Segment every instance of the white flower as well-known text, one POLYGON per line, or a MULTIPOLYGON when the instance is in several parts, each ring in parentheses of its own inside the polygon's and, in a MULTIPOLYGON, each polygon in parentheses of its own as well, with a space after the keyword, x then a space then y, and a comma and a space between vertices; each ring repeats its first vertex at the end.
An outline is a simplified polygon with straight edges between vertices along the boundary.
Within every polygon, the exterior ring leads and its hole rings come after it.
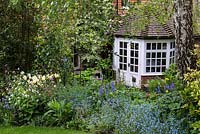
POLYGON ((31 74, 29 72, 27 75, 29 78, 30 79, 31 78, 31 74))
POLYGON ((33 76, 32 78, 33 82, 32 80, 33 84, 34 84, 38 82, 40 80, 36 77, 38 76, 33 76))
POLYGON ((25 75, 24 74, 23 78, 26 82, 27 79, 27 76, 25 75))
POLYGON ((19 74, 24 75, 24 71, 20 71, 22 72, 19 74))
POLYGON ((41 79, 42 75, 38 75, 38 78, 41 79))
POLYGON ((55 78, 59 78, 59 74, 55 73, 54 76, 55 78))
POLYGON ((45 76, 42 76, 42 80, 44 81, 45 80, 45 76))

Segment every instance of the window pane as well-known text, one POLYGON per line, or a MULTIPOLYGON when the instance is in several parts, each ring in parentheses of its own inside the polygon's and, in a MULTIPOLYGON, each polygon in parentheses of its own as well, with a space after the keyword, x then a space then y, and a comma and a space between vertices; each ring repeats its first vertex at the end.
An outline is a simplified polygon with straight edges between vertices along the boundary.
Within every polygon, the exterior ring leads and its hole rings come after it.
POLYGON ((134 51, 131 51, 131 57, 134 57, 134 51))
POLYGON ((165 72, 166 68, 164 67, 162 67, 162 72, 165 72))
POLYGON ((127 50, 124 50, 124 54, 126 57, 127 53, 127 50))
POLYGON ((138 57, 138 51, 135 52, 135 57, 138 57))
POLYGON ((158 43, 157 45, 157 49, 159 49, 160 51, 161 47, 161 43, 158 43))
POLYGON ((120 48, 123 48, 123 42, 120 42, 120 48))
POLYGON ((135 66, 135 72, 138 72, 138 66, 135 66))
POLYGON ((124 57, 124 63, 127 63, 127 57, 124 57))
POLYGON ((152 54, 152 58, 156 58, 156 53, 154 51, 152 54))
POLYGON ((146 66, 150 66, 150 59, 147 59, 146 62, 146 66))
POLYGON ((124 70, 127 70, 127 66, 128 65, 124 64, 124 70))
POLYGON ((172 58, 172 63, 175 63, 175 58, 172 58))
POLYGON ((135 49, 138 50, 139 48, 139 44, 137 43, 135 43, 135 49))
POLYGON ((146 72, 150 72, 150 67, 146 67, 146 72))
POLYGON ((123 55, 123 51, 124 50, 120 49, 120 55, 123 55))
POLYGON ((152 43, 152 49, 155 50, 156 48, 156 43, 152 43))
POLYGON ((135 59, 135 65, 138 65, 138 59, 135 59))
POLYGON ((162 65, 166 65, 166 59, 162 59, 162 65))
POLYGON ((131 49, 134 49, 134 43, 131 43, 131 49))
POLYGON ((167 49, 167 43, 163 43, 163 49, 167 49))
POLYGON ((154 59, 151 60, 151 65, 154 66, 155 66, 156 60, 154 59))
POLYGON ((124 48, 127 48, 127 42, 124 42, 124 48))
POLYGON ((146 53, 146 58, 150 58, 151 53, 146 53))
POLYGON ((171 41, 170 43, 170 49, 174 48, 173 47, 173 43, 171 41))
POLYGON ((134 58, 131 58, 131 64, 134 64, 134 58))
POLYGON ((122 57, 120 57, 120 62, 123 62, 122 57))
POLYGON ((161 65, 161 59, 157 59, 157 65, 161 65))
POLYGON ((172 57, 172 52, 170 52, 170 57, 172 57))
POLYGON ((163 58, 167 57, 166 56, 166 52, 163 52, 162 55, 163 58))
POLYGON ((134 72, 132 71, 135 71, 133 69, 133 65, 130 66, 130 71, 134 72))
POLYGON ((122 64, 120 64, 120 68, 122 71, 123 67, 122 69, 122 64))
POLYGON ((151 67, 151 72, 155 72, 155 67, 151 67))
POLYGON ((151 50, 151 43, 147 43, 147 50, 151 50))
POLYGON ((160 67, 157 67, 156 70, 156 72, 160 72, 160 67))
POLYGON ((157 58, 161 58, 161 52, 158 52, 157 54, 157 58))

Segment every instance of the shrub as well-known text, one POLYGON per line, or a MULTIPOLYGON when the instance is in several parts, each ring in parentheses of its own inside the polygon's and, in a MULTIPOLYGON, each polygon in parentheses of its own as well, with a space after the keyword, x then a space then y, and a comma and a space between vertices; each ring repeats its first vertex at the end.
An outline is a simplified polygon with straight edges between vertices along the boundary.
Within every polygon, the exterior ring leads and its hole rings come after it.
POLYGON ((161 118, 160 116, 161 120, 165 120, 169 117, 167 116, 171 116, 173 115, 180 119, 180 118, 184 118, 185 115, 182 114, 184 114, 182 107, 182 106, 184 103, 184 101, 180 93, 178 93, 180 92, 175 90, 166 94, 163 94, 157 97, 156 103, 158 106, 160 110, 161 118))
POLYGON ((148 81, 148 83, 149 87, 148 87, 150 92, 155 92, 159 94, 160 93, 169 93, 167 92, 171 91, 175 89, 178 90, 183 89, 183 84, 182 80, 181 80, 177 69, 175 65, 172 64, 163 74, 164 75, 164 79, 159 78, 151 80, 148 81))
POLYGON ((87 118, 87 130, 88 128, 91 132, 99 134, 109 134, 114 133, 115 127, 116 118, 123 108, 125 103, 129 101, 130 101, 130 97, 125 97, 125 95, 121 94, 122 95, 117 94, 113 96, 106 96, 108 97, 100 102, 99 101, 100 105, 97 111, 93 111, 93 112, 90 117, 87 118))
POLYGON ((160 112, 157 106, 153 104, 148 104, 132 105, 128 103, 127 102, 124 108, 124 111, 120 112, 120 113, 117 117, 115 126, 116 130, 116 133, 123 134, 128 134, 132 133, 139 134, 152 134, 156 133, 161 134, 166 134, 170 133, 171 134, 175 134, 179 133, 184 134, 185 132, 186 131, 182 130, 180 126, 182 122, 181 120, 176 120, 172 115, 171 117, 169 116, 167 120, 163 122, 159 119, 160 112))
MULTIPOLYGON (((197 70, 192 69, 194 70, 189 70, 189 72, 188 73, 184 75, 184 80, 186 84, 186 86, 182 92, 182 95, 185 101, 185 105, 183 107, 187 110, 189 111, 189 116, 188 121, 191 125, 192 130, 193 129, 190 133, 200 133, 200 98, 200 70, 195 69, 197 70)), ((195 53, 198 59, 196 64, 199 69, 200 65, 200 49, 198 45, 197 44, 195 51, 195 53)))
POLYGON ((12 109, 11 109, 14 115, 14 119, 15 123, 13 124, 19 125, 30 124, 38 116, 44 113, 47 107, 46 106, 47 102, 51 99, 51 97, 53 94, 54 86, 58 80, 59 76, 58 74, 44 75, 35 75, 31 76, 31 74, 29 74, 25 75, 22 71, 21 74, 15 76, 13 80, 10 85, 11 88, 8 91, 8 93, 6 97, 12 109))
POLYGON ((13 117, 14 119, 12 112, 11 113, 11 108, 9 104, 7 99, 3 97, 0 99, 0 125, 7 126, 11 125, 13 122, 13 117))
POLYGON ((73 116, 73 112, 71 107, 71 103, 68 102, 64 100, 59 101, 55 100, 53 100, 47 103, 48 107, 49 110, 44 114, 43 119, 44 119, 46 123, 45 125, 56 126, 65 126, 67 121, 70 121, 71 120, 73 116))

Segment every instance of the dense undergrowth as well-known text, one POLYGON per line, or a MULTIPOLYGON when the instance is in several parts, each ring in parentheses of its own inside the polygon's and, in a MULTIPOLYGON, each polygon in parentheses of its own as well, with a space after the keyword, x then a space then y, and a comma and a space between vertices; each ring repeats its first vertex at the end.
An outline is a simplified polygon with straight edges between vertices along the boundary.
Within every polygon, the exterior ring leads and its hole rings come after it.
POLYGON ((85 82, 80 84, 78 79, 64 86, 61 81, 60 75, 55 73, 53 74, 42 75, 38 74, 27 74, 23 72, 10 76, 10 84, 7 85, 5 90, 1 93, 0 110, 0 118, 1 126, 21 126, 25 125, 36 126, 61 127, 85 131, 90 133, 103 134, 109 134, 113 133, 124 134, 176 134, 199 133, 199 111, 198 89, 199 75, 198 71, 194 71, 184 77, 189 81, 183 86, 174 65, 170 69, 165 72, 165 79, 156 79, 149 81, 149 88, 145 90, 125 86, 123 83, 117 83, 113 81, 97 80, 92 77, 85 82))

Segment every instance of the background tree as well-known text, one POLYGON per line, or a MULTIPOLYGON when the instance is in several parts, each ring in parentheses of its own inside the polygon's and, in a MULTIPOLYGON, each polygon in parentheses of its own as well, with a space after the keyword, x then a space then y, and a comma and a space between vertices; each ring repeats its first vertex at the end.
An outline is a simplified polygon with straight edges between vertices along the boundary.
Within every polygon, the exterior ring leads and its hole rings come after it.
POLYGON ((34 37, 37 28, 35 27, 35 23, 33 22, 34 12, 34 8, 30 3, 30 2, 25 0, 23 1, 19 1, 15 7, 10 1, 2 0, 0 0, 0 74, 4 74, 5 76, 5 71, 11 71, 20 69, 25 71, 29 71, 31 70, 34 56, 34 46, 35 42, 33 37, 34 37))
POLYGON ((70 0, 66 1, 66 0, 55 1, 51 0, 46 1, 36 0, 33 3, 38 9, 40 13, 36 17, 37 22, 40 26, 37 37, 38 43, 36 48, 37 52, 36 59, 36 68, 48 71, 56 71, 62 63, 62 58, 66 56, 67 57, 72 58, 74 49, 78 50, 82 60, 89 65, 95 66, 102 61, 102 52, 109 49, 101 49, 108 46, 112 46, 112 37, 110 33, 113 31, 114 9, 112 4, 112 0, 107 0, 103 1, 99 0, 76 0, 78 1, 70 0))

